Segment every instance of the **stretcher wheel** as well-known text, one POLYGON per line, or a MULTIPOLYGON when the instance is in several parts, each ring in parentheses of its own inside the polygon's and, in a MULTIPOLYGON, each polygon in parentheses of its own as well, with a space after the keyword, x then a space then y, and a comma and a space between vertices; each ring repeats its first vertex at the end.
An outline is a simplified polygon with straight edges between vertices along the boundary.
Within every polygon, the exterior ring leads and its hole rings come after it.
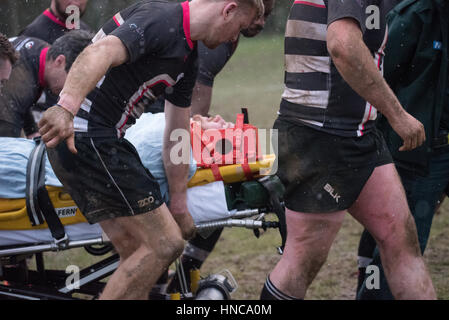
POLYGON ((84 247, 87 252, 95 256, 100 256, 104 255, 108 253, 114 249, 113 245, 110 243, 106 243, 108 244, 96 245, 89 245, 84 247))

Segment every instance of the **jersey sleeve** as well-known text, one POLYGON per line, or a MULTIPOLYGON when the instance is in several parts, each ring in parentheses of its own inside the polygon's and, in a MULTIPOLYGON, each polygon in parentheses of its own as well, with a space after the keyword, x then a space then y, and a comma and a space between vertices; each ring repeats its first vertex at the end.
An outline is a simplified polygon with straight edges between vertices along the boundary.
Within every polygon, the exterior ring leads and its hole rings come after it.
POLYGON ((328 25, 338 20, 346 18, 352 18, 357 21, 363 34, 366 30, 366 23, 365 25, 366 15, 364 11, 364 7, 361 0, 339 1, 341 0, 332 0, 328 2, 328 25))
POLYGON ((206 86, 212 87, 216 76, 223 68, 229 60, 233 53, 233 44, 229 43, 225 43, 221 45, 214 49, 210 49, 205 46, 201 41, 198 44, 198 76, 197 81, 206 86))
POLYGON ((198 72, 198 59, 197 50, 194 50, 189 56, 186 62, 186 66, 184 76, 171 88, 167 88, 165 95, 165 99, 172 103, 174 105, 178 107, 182 107, 186 108, 191 106, 192 94, 193 90, 196 80, 198 72))
POLYGON ((157 12, 148 15, 148 10, 142 10, 134 13, 124 21, 114 20, 116 24, 121 24, 110 33, 110 34, 119 38, 127 49, 129 56, 129 62, 132 63, 136 61, 143 56, 150 54, 156 54, 165 47, 170 47, 169 41, 173 38, 166 34, 170 28, 165 21, 161 21, 157 12))
POLYGON ((0 119, 22 129, 26 126, 27 134, 34 130, 35 133, 37 129, 32 127, 34 120, 31 123, 29 116, 30 109, 36 101, 36 96, 38 96, 38 91, 34 83, 31 82, 31 77, 23 78, 21 75, 27 74, 16 70, 11 76, 0 97, 0 119))

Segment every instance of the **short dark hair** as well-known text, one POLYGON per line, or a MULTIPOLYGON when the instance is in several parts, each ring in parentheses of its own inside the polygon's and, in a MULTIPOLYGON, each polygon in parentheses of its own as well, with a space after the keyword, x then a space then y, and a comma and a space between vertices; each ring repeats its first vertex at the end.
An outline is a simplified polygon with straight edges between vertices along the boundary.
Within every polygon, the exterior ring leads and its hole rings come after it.
POLYGON ((13 64, 17 61, 19 56, 18 54, 11 43, 6 36, 1 33, 0 34, 0 58, 7 59, 13 64))
POLYGON ((63 36, 59 38, 53 43, 48 52, 48 59, 54 60, 60 55, 64 55, 66 59, 66 66, 65 68, 68 73, 73 63, 81 52, 89 45, 92 43, 93 34, 84 30, 74 30, 67 33, 63 36))

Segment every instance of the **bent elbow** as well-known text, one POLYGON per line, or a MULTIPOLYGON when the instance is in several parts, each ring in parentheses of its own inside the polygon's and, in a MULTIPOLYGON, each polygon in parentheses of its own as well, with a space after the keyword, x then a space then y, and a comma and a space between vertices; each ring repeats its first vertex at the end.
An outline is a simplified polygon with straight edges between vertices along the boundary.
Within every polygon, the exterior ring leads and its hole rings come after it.
POLYGON ((344 20, 339 20, 331 24, 328 28, 327 36, 326 37, 327 49, 330 55, 333 60, 348 60, 350 61, 357 50, 363 42, 363 36, 360 28, 356 25, 352 19, 342 19, 344 20))
POLYGON ((327 49, 329 54, 334 61, 337 60, 343 60, 343 61, 351 59, 351 54, 353 51, 354 43, 345 37, 334 37, 327 40, 327 49))

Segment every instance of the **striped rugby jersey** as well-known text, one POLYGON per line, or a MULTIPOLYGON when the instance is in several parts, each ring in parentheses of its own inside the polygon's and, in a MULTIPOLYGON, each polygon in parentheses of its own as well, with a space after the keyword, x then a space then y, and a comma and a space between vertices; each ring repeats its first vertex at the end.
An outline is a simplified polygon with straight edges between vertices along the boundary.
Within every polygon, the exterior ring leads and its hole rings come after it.
POLYGON ((120 39, 128 51, 129 59, 127 63, 110 69, 106 74, 97 84, 95 89, 87 96, 74 120, 74 128, 77 136, 101 137, 111 136, 123 137, 127 129, 134 124, 144 111, 146 107, 156 101, 157 97, 165 93, 165 99, 178 107, 189 107, 197 73, 197 47, 190 37, 190 18, 188 2, 178 3, 159 0, 148 0, 139 2, 119 12, 103 26, 92 41, 95 42, 109 35, 114 35, 120 39))
POLYGON ((374 62, 382 73, 384 50, 387 38, 386 15, 399 0, 308 0, 306 1, 294 1, 288 20, 285 33, 285 89, 283 94, 279 112, 280 116, 331 134, 350 137, 362 136, 374 127, 377 116, 377 110, 354 91, 343 79, 336 68, 327 50, 326 40, 328 24, 343 18, 353 18, 358 22, 363 33, 363 40, 372 53, 374 62))

